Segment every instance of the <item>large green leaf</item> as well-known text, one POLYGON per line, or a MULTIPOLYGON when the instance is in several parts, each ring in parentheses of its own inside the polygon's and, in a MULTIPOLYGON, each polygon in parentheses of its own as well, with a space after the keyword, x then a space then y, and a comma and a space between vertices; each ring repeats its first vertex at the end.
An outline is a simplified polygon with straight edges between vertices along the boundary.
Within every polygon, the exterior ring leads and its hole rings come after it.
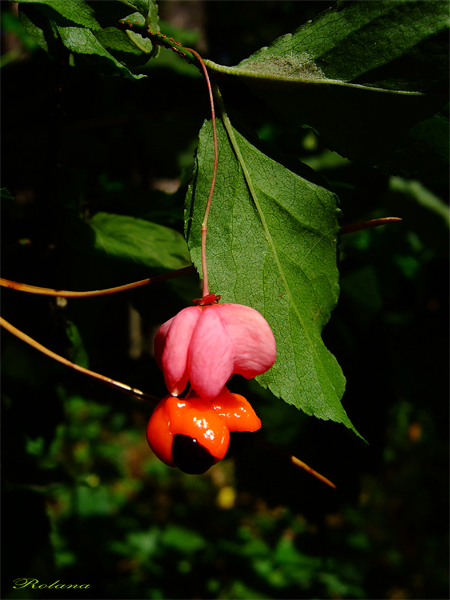
MULTIPOLYGON (((277 358, 273 368, 257 379, 265 387, 269 387, 274 394, 308 414, 342 423, 355 431, 340 402, 345 386, 345 379, 335 358, 325 346, 321 338, 321 332, 337 302, 339 292, 337 261, 340 210, 337 196, 315 182, 314 173, 296 161, 288 166, 260 151, 226 121, 229 133, 218 123, 219 160, 217 178, 208 224, 207 257, 210 291, 222 295, 222 301, 249 305, 262 313, 272 327, 277 343, 277 358)), ((195 172, 187 194, 186 216, 188 244, 194 264, 201 271, 200 247, 201 239, 200 229, 212 176, 213 148, 210 121, 201 130, 195 172)))
POLYGON ((93 216, 89 223, 95 234, 95 241, 94 246, 97 252, 103 255, 120 261, 124 261, 147 267, 168 270, 179 269, 190 264, 189 254, 183 236, 174 230, 145 220, 128 216, 99 212, 93 216))
POLYGON ((297 125, 313 127, 330 148, 353 160, 362 160, 380 167, 389 172, 410 176, 447 177, 448 151, 448 120, 440 116, 448 96, 449 50, 448 38, 449 22, 449 2, 393 0, 389 2, 340 2, 314 20, 305 24, 292 34, 282 36, 235 67, 225 67, 206 61, 210 69, 237 77, 246 83, 286 120, 297 125))
POLYGON ((42 12, 51 18, 57 13, 66 19, 79 25, 93 29, 100 29, 100 26, 95 17, 94 10, 83 0, 20 0, 20 3, 32 4, 37 6, 42 12))

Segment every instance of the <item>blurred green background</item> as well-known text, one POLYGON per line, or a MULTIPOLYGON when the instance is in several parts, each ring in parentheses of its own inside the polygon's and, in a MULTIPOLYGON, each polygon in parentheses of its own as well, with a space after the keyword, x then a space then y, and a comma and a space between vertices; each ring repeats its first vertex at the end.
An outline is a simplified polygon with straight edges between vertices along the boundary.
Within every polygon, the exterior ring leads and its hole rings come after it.
MULTIPOLYGON (((309 418, 260 389, 257 384, 236 377, 231 386, 249 398, 263 422, 261 437, 296 455, 338 485, 334 491, 257 446, 220 463, 203 476, 188 476, 159 462, 148 448, 144 430, 153 407, 65 369, 2 331, 3 543, 3 598, 448 598, 448 188, 439 183, 404 180, 344 159, 324 148, 311 129, 301 132, 283 124, 242 85, 225 81, 221 87, 225 100, 258 135, 318 170, 339 195, 345 224, 385 216, 400 216, 402 223, 343 236, 340 250, 341 298, 323 337, 348 377, 343 404, 358 431, 370 442, 367 448, 342 426, 309 418), (41 583, 88 583, 88 591, 12 589, 14 578, 36 578, 41 583)), ((98 289, 152 276, 145 267, 100 256, 80 217, 102 211, 138 217, 183 231, 183 204, 198 131, 209 110, 204 83, 198 72, 167 51, 148 66, 148 78, 137 81, 101 77, 87 59, 84 69, 71 69, 65 56, 53 61, 23 33, 14 4, 2 3, 2 186, 12 194, 2 197, 2 277, 57 289, 98 289)), ((89 368, 162 398, 165 392, 162 376, 150 355, 155 328, 198 295, 198 280, 193 276, 110 297, 61 301, 8 290, 2 291, 2 315, 41 343, 89 368)), ((233 65, 282 34, 292 31, 334 2, 160 2, 161 29, 218 63, 233 65)))

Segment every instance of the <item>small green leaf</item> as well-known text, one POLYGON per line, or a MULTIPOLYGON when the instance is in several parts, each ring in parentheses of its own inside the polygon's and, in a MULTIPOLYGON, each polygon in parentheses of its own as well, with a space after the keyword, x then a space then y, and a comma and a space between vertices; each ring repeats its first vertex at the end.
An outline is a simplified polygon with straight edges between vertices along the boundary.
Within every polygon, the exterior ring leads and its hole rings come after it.
MULTIPOLYGON (((337 302, 339 293, 337 259, 340 214, 337 197, 315 181, 314 173, 297 162, 288 165, 261 152, 227 122, 227 132, 222 123, 218 123, 219 160, 216 184, 208 223, 207 258, 210 292, 222 295, 222 301, 249 305, 262 313, 272 328, 277 342, 277 358, 273 367, 257 380, 279 397, 310 415, 343 423, 356 432, 340 402, 345 388, 345 379, 335 358, 326 348, 321 338, 321 332, 337 302)), ((213 148, 211 125, 208 121, 201 130, 195 172, 186 197, 187 240, 193 262, 200 271, 201 226, 212 176, 213 148)))
POLYGON ((144 24, 145 20, 148 19, 148 25, 157 29, 158 15, 158 7, 155 1, 151 0, 147 12, 142 12, 136 7, 134 2, 123 1, 119 0, 93 0, 88 2, 95 13, 95 17, 103 28, 114 26, 121 20, 125 19, 134 22, 144 24))
POLYGON ((138 79, 145 76, 134 74, 131 71, 112 56, 89 29, 74 27, 62 27, 58 26, 58 31, 65 46, 72 52, 85 55, 95 55, 100 58, 105 69, 113 74, 121 74, 131 79, 138 79))
POLYGON ((25 31, 44 51, 49 52, 56 40, 56 33, 51 24, 50 20, 37 10, 34 6, 26 5, 25 6, 21 5, 19 8, 19 16, 25 31))
POLYGON ((150 55, 153 50, 153 44, 149 39, 145 39, 131 31, 121 31, 115 27, 109 27, 95 33, 95 36, 106 50, 115 56, 115 58, 129 65, 134 64, 142 64, 148 61, 150 55))
POLYGON ((153 2, 150 0, 118 0, 123 4, 137 11, 145 17, 146 17, 149 11, 150 6, 153 2))
POLYGON ((159 19, 158 14, 158 6, 155 0, 119 0, 122 4, 129 7, 133 10, 139 12, 143 16, 145 20, 147 25, 154 31, 159 30, 158 23, 159 19))
POLYGON ((77 327, 74 322, 68 321, 66 324, 66 334, 71 344, 70 351, 70 360, 76 364, 81 366, 85 368, 89 368, 89 357, 83 342, 83 340, 77 327))
MULTIPOLYGON (((107 27, 95 34, 97 38, 107 50, 114 54, 119 61, 132 66, 145 64, 151 56, 156 56, 159 52, 159 47, 153 45, 150 39, 143 37, 134 31, 128 30, 124 31, 120 30, 115 26, 107 27)), ((138 23, 143 26, 146 20, 139 11, 126 16, 128 21, 138 23)), ((154 30, 158 30, 157 23, 158 22, 157 7, 156 8, 156 20, 152 21, 154 30)))
POLYGON ((95 233, 95 246, 96 251, 108 257, 151 268, 166 270, 178 269, 190 265, 189 254, 183 236, 174 230, 145 220, 122 215, 99 212, 88 222, 95 233))
POLYGON ((449 53, 448 41, 449 11, 447 2, 418 2, 406 0, 393 0, 389 2, 340 2, 291 34, 280 37, 269 46, 261 49, 235 67, 225 67, 206 61, 210 69, 235 76, 246 83, 284 119, 302 127, 306 125, 315 129, 329 148, 352 160, 364 161, 394 174, 434 179, 448 177, 448 122, 436 117, 443 109, 448 97, 449 53))
POLYGON ((3 199, 13 200, 14 198, 14 197, 9 191, 7 188, 1 188, 0 191, 0 197, 3 199))

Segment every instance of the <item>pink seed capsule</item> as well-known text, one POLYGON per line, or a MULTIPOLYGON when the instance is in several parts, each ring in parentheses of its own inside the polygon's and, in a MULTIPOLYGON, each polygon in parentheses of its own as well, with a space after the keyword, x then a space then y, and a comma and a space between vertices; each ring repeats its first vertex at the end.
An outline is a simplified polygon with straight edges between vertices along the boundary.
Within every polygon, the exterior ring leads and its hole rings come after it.
POLYGON ((165 382, 170 394, 177 396, 182 393, 189 380, 193 389, 204 399, 211 400, 217 396, 233 374, 239 374, 249 379, 266 372, 274 363, 276 356, 276 346, 274 336, 268 323, 260 313, 247 306, 235 304, 212 305, 188 307, 182 310, 174 317, 162 325, 155 338, 155 358, 158 365, 163 371, 165 382))

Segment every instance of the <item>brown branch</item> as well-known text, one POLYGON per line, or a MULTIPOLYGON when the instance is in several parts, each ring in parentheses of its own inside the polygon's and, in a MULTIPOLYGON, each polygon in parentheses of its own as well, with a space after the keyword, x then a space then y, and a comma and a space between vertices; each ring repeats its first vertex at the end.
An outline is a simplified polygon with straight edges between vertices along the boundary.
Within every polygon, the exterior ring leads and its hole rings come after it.
POLYGON ((329 480, 314 470, 305 463, 296 457, 288 453, 273 446, 267 442, 259 438, 255 438, 255 443, 261 447, 275 454, 286 461, 302 469, 332 488, 336 489, 336 486, 329 480))
POLYGON ((12 334, 21 340, 42 353, 66 366, 84 374, 120 391, 150 402, 157 405, 160 399, 120 382, 100 374, 89 370, 74 363, 55 353, 39 343, 23 332, 15 327, 0 316, 0 325, 12 334))
POLYGON ((41 295, 71 298, 95 297, 107 295, 141 287, 151 284, 183 276, 196 271, 194 265, 173 271, 150 278, 116 287, 101 290, 87 291, 73 291, 49 289, 16 282, 0 278, 0 285, 4 287, 20 291, 41 295))

